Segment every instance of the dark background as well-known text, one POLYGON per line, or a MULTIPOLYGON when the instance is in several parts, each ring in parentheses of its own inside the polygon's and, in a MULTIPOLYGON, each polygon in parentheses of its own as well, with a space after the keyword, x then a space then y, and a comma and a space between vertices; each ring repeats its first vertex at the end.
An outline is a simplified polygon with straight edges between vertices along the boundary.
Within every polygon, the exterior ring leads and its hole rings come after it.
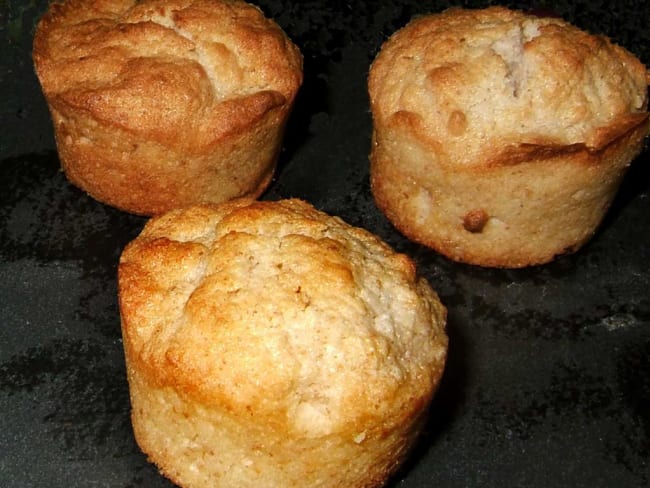
MULTIPOLYGON (((450 354, 447 369, 431 411, 429 427, 406 467, 393 482, 393 487, 641 487, 650 485, 650 218, 649 153, 647 149, 633 164, 614 205, 595 238, 575 255, 563 257, 548 265, 521 270, 493 270, 457 264, 403 238, 375 208, 369 189, 367 160, 371 129, 366 87, 367 68, 384 40, 416 14, 439 11, 453 4, 445 2, 304 1, 294 2, 265 0, 257 3, 284 28, 305 55, 305 81, 289 126, 277 176, 264 198, 301 197, 323 210, 368 229, 414 259, 449 309, 450 354)), ((0 1, 0 487, 171 487, 142 456, 132 437, 116 295, 116 265, 123 246, 138 234, 145 220, 98 203, 67 183, 59 168, 49 116, 31 65, 31 45, 35 21, 46 9, 46 0, 0 1)), ((505 5, 553 12, 589 31, 608 35, 650 64, 648 23, 650 7, 646 0, 593 1, 514 3, 505 5)), ((487 2, 458 2, 466 6, 487 6, 487 2)))

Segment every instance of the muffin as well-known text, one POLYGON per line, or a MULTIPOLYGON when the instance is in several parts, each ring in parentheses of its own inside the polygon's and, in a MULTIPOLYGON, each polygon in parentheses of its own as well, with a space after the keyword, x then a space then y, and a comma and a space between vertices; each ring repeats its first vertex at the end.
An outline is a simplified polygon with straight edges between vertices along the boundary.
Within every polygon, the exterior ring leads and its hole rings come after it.
POLYGON ((151 219, 140 235, 122 253, 119 268, 119 300, 135 437, 140 447, 168 478, 184 487, 373 487, 382 485, 403 460, 421 428, 431 398, 443 372, 447 347, 445 308, 409 258, 394 251, 370 233, 321 212, 298 199, 270 202, 239 199, 219 204, 178 209, 151 219))
POLYGON ((302 79, 302 56, 283 31, 257 8, 238 0, 71 0, 53 3, 36 28, 33 50, 34 66, 50 109, 59 157, 67 178, 99 201, 136 214, 153 215, 181 206, 226 200, 242 196, 258 197, 269 185, 275 168, 287 119, 302 79))
POLYGON ((456 261, 485 266, 515 268, 549 262, 558 255, 575 251, 592 237, 612 201, 629 164, 641 151, 648 128, 646 68, 632 54, 601 36, 591 35, 560 19, 540 17, 495 6, 484 10, 454 9, 414 19, 385 42, 371 67, 368 84, 373 122, 371 158, 371 188, 377 205, 402 234, 456 261))

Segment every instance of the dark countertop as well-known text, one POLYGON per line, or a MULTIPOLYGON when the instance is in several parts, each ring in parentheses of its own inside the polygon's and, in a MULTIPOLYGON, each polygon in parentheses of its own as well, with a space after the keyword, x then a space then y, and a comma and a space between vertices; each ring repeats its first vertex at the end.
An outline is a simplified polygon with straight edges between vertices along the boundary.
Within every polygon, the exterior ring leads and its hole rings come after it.
MULTIPOLYGON (((640 487, 650 485, 650 173, 648 148, 634 163, 598 235, 579 252, 544 266, 520 270, 491 270, 454 263, 400 236, 376 209, 369 191, 367 154, 370 142, 370 118, 365 84, 368 67, 383 41, 415 14, 443 10, 450 2, 298 1, 264 0, 257 3, 288 32, 305 55, 305 82, 288 130, 277 176, 264 198, 301 197, 323 210, 368 229, 414 259, 449 309, 450 354, 447 369, 431 412, 426 435, 393 485, 401 487, 640 487)), ((32 68, 30 53, 34 22, 45 10, 46 0, 0 3, 0 284, 0 487, 171 487, 142 456, 132 437, 116 295, 116 265, 123 246, 139 233, 145 220, 100 204, 67 183, 59 168, 48 113, 32 68)), ((552 11, 590 31, 608 35, 650 64, 650 3, 641 0, 625 2, 536 2, 537 9, 552 11)), ((486 2, 461 2, 470 6, 485 6, 486 2)), ((527 7, 521 1, 508 6, 527 7)))

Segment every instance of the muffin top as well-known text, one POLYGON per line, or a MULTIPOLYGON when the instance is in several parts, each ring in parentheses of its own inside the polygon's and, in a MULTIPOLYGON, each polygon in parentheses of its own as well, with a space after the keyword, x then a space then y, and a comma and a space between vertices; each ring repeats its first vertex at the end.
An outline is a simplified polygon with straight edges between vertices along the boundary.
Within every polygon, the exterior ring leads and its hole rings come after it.
POLYGON ((601 36, 591 35, 557 18, 544 18, 500 7, 492 7, 481 10, 451 9, 444 12, 415 19, 387 40, 374 62, 369 77, 369 89, 374 119, 382 124, 405 123, 438 153, 443 163, 451 160, 455 164, 515 163, 519 155, 539 147, 551 152, 554 147, 579 145, 591 151, 599 150, 647 119, 647 89, 646 68, 632 54, 601 36))
POLYGON ((318 211, 303 201, 256 202, 237 200, 216 206, 201 206, 174 211, 151 220, 142 232, 123 252, 119 270, 119 286, 125 346, 139 369, 162 386, 171 385, 205 405, 221 407, 234 415, 302 436, 321 436, 348 430, 363 436, 365 429, 390 429, 428 402, 442 374, 446 355, 445 310, 426 281, 416 275, 414 264, 407 256, 396 253, 372 234, 318 211))
POLYGON ((232 0, 69 0, 62 3, 53 3, 37 27, 33 51, 35 67, 48 101, 55 108, 62 103, 90 112, 96 119, 165 142, 181 129, 188 135, 187 148, 208 144, 227 131, 237 131, 238 124, 245 124, 262 116, 274 107, 292 103, 302 79, 302 58, 298 50, 274 22, 266 18, 259 9, 242 1, 232 0))

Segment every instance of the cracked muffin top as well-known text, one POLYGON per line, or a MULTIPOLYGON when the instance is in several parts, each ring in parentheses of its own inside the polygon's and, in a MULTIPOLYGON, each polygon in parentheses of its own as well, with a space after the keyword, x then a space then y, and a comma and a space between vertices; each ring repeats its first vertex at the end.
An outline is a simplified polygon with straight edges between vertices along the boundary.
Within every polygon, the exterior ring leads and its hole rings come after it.
POLYGON ((125 346, 134 366, 162 386, 169 384, 207 406, 218 405, 237 417, 256 419, 272 428, 312 438, 348 430, 389 429, 425 406, 440 379, 446 358, 445 309, 427 282, 416 274, 414 263, 405 255, 397 253, 369 232, 349 225, 298 200, 271 202, 237 200, 216 206, 201 206, 174 211, 151 220, 138 238, 128 246, 121 257, 119 286, 125 346))
POLYGON ((646 68, 632 54, 601 36, 591 35, 558 18, 540 17, 498 7, 479 10, 455 9, 415 19, 386 42, 374 62, 369 77, 369 89, 374 118, 383 123, 405 121, 428 143, 434 147, 442 163, 465 164, 509 164, 517 161, 517 153, 508 148, 525 145, 545 147, 583 145, 590 150, 598 150, 647 119, 647 89, 646 68))
POLYGON ((98 120, 165 142, 171 139, 180 126, 186 128, 186 149, 190 151, 218 139, 223 132, 237 130, 238 120, 243 124, 267 112, 270 107, 291 103, 302 80, 302 58, 298 50, 274 22, 266 18, 259 9, 243 1, 231 0, 71 0, 52 4, 40 23, 35 36, 33 55, 36 69, 46 96, 55 108, 62 103, 88 111, 98 120))

